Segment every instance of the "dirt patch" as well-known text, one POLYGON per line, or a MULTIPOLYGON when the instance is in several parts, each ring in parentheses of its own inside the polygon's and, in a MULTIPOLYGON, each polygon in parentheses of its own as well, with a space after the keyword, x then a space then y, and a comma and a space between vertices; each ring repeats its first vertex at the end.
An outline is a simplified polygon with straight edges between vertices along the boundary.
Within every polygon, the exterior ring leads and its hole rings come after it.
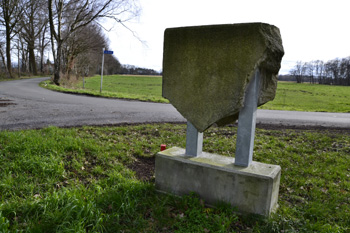
POLYGON ((136 157, 136 161, 134 162, 129 166, 128 167, 135 172, 138 179, 144 181, 149 182, 154 181, 155 177, 154 175, 155 163, 155 158, 154 156, 152 157, 136 157))
POLYGON ((1 99, 0 97, 0 107, 5 107, 11 105, 17 105, 11 101, 13 100, 5 99, 1 99))
POLYGON ((289 129, 299 131, 316 131, 319 133, 325 133, 327 134, 332 133, 341 134, 350 135, 350 128, 344 128, 338 127, 340 128, 335 127, 317 126, 310 126, 304 125, 298 126, 288 125, 268 124, 257 124, 256 127, 257 128, 268 130, 278 130, 289 129))

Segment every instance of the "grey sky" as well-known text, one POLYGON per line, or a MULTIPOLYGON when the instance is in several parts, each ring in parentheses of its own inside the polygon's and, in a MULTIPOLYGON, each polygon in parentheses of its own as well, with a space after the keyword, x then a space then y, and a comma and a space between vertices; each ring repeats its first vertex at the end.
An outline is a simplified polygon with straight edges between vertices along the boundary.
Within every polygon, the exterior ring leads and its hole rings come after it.
POLYGON ((185 26, 253 22, 262 22, 272 24, 280 28, 282 38, 285 51, 285 55, 282 61, 281 75, 287 73, 293 67, 296 61, 309 61, 318 59, 326 61, 338 57, 340 58, 350 56, 350 32, 349 28, 350 16, 349 12, 350 6, 350 0, 238 0, 139 0, 142 8, 142 12, 139 18, 128 24, 147 45, 140 43, 131 33, 120 26, 116 26, 108 35, 111 42, 111 48, 122 64, 129 64, 158 70, 162 68, 163 33, 166 28, 185 26))

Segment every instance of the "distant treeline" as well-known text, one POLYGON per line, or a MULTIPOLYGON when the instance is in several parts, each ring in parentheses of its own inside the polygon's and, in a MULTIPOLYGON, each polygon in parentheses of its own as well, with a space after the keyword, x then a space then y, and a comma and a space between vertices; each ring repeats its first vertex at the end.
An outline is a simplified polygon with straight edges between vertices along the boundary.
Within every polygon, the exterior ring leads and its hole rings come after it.
POLYGON ((161 73, 156 71, 152 69, 144 68, 137 67, 132 65, 121 65, 120 70, 117 72, 120 74, 138 75, 160 75, 161 73))
POLYGON ((335 85, 339 85, 350 86, 350 56, 345 58, 338 58, 324 62, 320 60, 313 61, 307 62, 298 61, 292 70, 290 70, 289 75, 279 75, 279 80, 284 81, 294 81, 298 83, 302 83, 305 82, 322 84, 335 85))
POLYGON ((296 82, 296 80, 294 76, 288 74, 286 75, 278 75, 278 80, 281 81, 285 81, 296 82))

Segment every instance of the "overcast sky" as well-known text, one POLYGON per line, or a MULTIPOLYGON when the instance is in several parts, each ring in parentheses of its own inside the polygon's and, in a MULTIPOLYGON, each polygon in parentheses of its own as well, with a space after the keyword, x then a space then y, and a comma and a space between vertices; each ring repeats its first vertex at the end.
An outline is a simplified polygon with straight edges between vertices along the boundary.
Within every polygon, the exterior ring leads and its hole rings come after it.
POLYGON ((146 44, 141 43, 128 31, 117 25, 109 34, 111 49, 122 64, 128 64, 146 68, 151 68, 158 71, 162 69, 163 35, 166 28, 186 26, 220 24, 244 23, 249 22, 262 22, 274 25, 280 29, 285 53, 282 62, 281 74, 286 74, 294 66, 296 61, 300 60, 305 62, 318 59, 326 61, 336 58, 350 57, 350 0, 139 0, 142 10, 140 17, 127 25, 136 32, 138 36, 146 44))

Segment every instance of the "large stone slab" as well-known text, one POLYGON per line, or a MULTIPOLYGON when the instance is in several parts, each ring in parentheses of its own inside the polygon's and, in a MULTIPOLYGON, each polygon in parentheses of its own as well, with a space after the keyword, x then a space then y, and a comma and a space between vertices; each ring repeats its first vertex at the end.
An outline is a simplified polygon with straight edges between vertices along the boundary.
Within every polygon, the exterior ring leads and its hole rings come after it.
POLYGON ((243 168, 234 165, 234 158, 226 157, 214 154, 204 152, 200 155, 196 157, 192 157, 185 155, 185 149, 176 147, 160 152, 156 155, 155 176, 156 189, 160 191, 177 195, 184 195, 193 192, 199 194, 201 198, 205 200, 206 204, 215 205, 221 202, 226 202, 236 207, 241 212, 251 213, 268 216, 276 210, 279 190, 280 178, 281 170, 280 166, 253 162, 249 167, 243 168))
POLYGON ((277 77, 282 57, 284 53, 279 29, 272 25, 261 23, 250 23, 246 24, 217 25, 166 29, 164 36, 163 75, 163 97, 167 98, 179 112, 201 132, 215 123, 222 125, 232 122, 238 118, 238 114, 243 105, 247 87, 255 70, 259 68, 261 80, 258 106, 274 99, 277 85, 277 77))

